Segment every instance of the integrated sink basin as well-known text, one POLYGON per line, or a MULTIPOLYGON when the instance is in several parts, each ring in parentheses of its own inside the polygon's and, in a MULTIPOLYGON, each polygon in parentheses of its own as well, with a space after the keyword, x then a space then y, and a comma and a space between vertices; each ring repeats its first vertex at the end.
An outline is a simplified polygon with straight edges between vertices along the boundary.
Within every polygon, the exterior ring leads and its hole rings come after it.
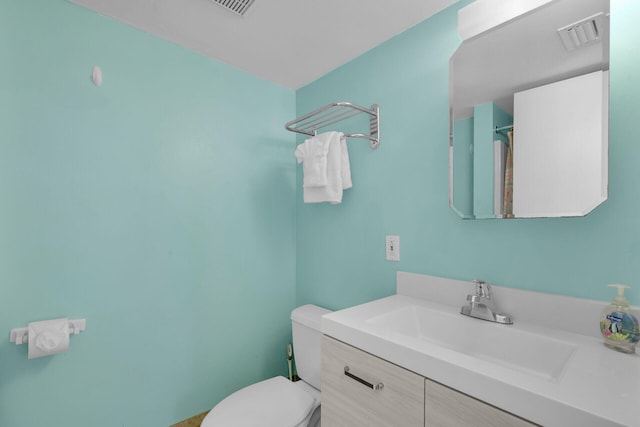
POLYGON ((576 349, 575 345, 537 333, 525 330, 514 325, 503 325, 472 318, 449 312, 415 305, 410 305, 368 318, 365 323, 388 336, 397 336, 443 347, 472 357, 552 381, 558 381, 567 363, 576 349))

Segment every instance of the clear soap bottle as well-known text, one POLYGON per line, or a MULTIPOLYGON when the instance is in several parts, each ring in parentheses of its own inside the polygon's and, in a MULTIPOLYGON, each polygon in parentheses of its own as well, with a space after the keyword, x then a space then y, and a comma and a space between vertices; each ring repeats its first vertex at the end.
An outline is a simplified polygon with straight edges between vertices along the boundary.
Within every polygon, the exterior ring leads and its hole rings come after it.
POLYGON ((614 287, 618 289, 617 295, 607 307, 603 310, 600 325, 600 329, 604 339, 604 344, 609 348, 626 353, 634 353, 637 344, 640 339, 640 327, 637 317, 632 314, 627 300, 624 296, 624 290, 630 286, 617 284, 610 284, 609 287, 614 287))

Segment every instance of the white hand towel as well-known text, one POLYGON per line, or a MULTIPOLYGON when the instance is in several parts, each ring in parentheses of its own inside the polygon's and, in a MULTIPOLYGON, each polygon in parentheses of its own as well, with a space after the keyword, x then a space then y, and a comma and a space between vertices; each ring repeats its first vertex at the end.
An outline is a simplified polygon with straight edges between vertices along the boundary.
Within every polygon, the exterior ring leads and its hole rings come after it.
POLYGON ((352 187, 352 181, 351 176, 350 163, 346 139, 343 135, 340 139, 341 148, 342 152, 342 173, 343 189, 348 189, 352 187))
POLYGON ((348 153, 344 137, 341 132, 327 132, 331 135, 327 159, 327 185, 320 187, 303 187, 303 199, 305 203, 316 203, 329 202, 333 204, 342 203, 343 189, 352 187, 351 181, 350 166, 348 162, 348 153))
POLYGON ((298 163, 303 163, 303 187, 322 187, 327 185, 327 158, 330 144, 333 136, 333 132, 328 132, 309 138, 297 146, 295 153, 298 163))

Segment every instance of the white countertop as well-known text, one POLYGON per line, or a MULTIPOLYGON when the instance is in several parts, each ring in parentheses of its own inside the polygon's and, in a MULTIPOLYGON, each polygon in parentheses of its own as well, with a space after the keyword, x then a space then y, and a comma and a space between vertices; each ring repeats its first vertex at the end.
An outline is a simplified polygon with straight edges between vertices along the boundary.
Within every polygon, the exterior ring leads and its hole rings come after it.
MULTIPOLYGON (((424 280, 409 276, 410 285, 399 283, 404 279, 399 276, 398 291, 412 296, 396 295, 325 315, 322 320, 322 332, 326 334, 398 365, 534 422, 545 426, 571 427, 640 426, 640 355, 619 353, 605 347, 600 338, 538 324, 533 318, 519 319, 517 312, 510 312, 514 317, 514 326, 501 325, 463 316, 462 322, 480 322, 488 328, 514 328, 519 331, 534 333, 574 345, 575 349, 560 375, 556 379, 535 375, 502 364, 480 359, 431 342, 392 332, 369 320, 373 316, 410 306, 431 310, 445 319, 453 314, 458 315, 464 299, 456 306, 445 304, 452 300, 443 294, 437 302, 416 297, 427 286, 447 286, 438 290, 437 295, 460 291, 450 280, 422 276, 424 280)), ((535 303, 543 303, 548 297, 550 302, 539 311, 541 316, 563 318, 543 308, 554 306, 553 299, 564 298, 540 293, 535 303)), ((502 295, 511 297, 511 307, 519 307, 512 293, 522 292, 523 302, 530 300, 531 293, 511 289, 502 295)), ((577 312, 581 306, 581 300, 573 299, 567 305, 577 312)), ((585 301, 584 307, 592 308, 593 301, 585 301)), ((444 320, 442 327, 447 328, 444 320)))

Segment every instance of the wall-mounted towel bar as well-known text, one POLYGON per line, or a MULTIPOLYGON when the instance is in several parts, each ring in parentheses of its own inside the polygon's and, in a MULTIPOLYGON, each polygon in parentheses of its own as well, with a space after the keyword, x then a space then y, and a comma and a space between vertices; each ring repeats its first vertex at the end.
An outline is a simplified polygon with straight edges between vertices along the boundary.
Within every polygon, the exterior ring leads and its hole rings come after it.
POLYGON ((357 133, 344 134, 349 138, 361 138, 368 139, 372 148, 375 149, 380 145, 379 118, 379 107, 376 103, 369 108, 364 107, 348 102, 342 101, 332 103, 324 106, 287 123, 284 127, 290 131, 312 136, 316 135, 318 129, 323 128, 358 115, 364 113, 370 115, 370 125, 369 134, 357 133))

